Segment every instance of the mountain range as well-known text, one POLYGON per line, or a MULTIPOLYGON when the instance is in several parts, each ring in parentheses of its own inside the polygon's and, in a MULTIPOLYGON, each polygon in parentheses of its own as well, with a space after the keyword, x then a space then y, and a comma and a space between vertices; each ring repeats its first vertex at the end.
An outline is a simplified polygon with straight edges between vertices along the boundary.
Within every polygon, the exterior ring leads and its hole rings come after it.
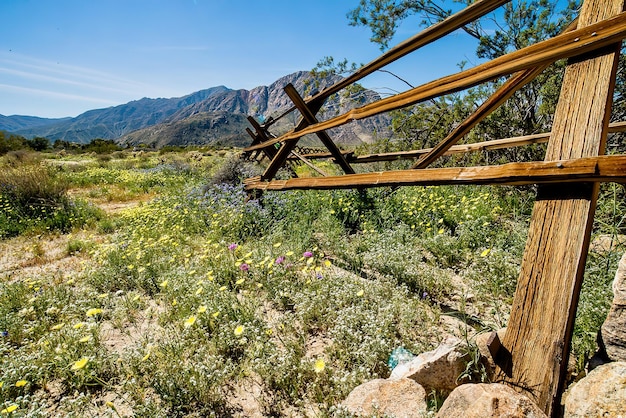
MULTIPOLYGON (((213 87, 178 98, 145 98, 110 108, 91 110, 73 118, 48 119, 31 116, 0 116, 0 130, 30 138, 38 136, 47 138, 53 142, 58 139, 78 143, 87 143, 96 138, 111 139, 123 145, 136 146, 142 144, 156 148, 168 145, 246 146, 252 141, 245 128, 250 126, 246 116, 252 116, 262 122, 271 116, 275 117, 291 107, 292 103, 282 88, 291 82, 303 96, 314 85, 318 90, 337 81, 337 75, 314 81, 309 72, 303 71, 285 76, 268 86, 261 86, 248 90, 235 90, 222 86, 213 87)), ((387 116, 379 116, 340 127, 328 132, 338 144, 354 145, 364 142, 373 142, 375 134, 387 134, 389 121, 387 116)), ((351 96, 340 93, 328 99, 319 116, 323 119, 380 98, 376 92, 364 89, 353 92, 351 96)), ((293 128, 298 121, 299 112, 293 112, 272 126, 272 133, 279 135, 293 128)), ((305 143, 313 143, 314 139, 307 139, 305 143)))

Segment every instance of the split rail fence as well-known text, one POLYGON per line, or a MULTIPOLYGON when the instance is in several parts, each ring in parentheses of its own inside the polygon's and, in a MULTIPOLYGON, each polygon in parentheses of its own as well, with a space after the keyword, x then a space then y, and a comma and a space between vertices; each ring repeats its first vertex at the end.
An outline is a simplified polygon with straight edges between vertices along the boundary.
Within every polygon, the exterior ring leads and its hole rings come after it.
POLYGON ((600 182, 626 183, 626 155, 605 155, 607 133, 626 130, 626 122, 608 124, 621 43, 626 36, 625 0, 585 0, 578 17, 562 34, 461 72, 435 80, 402 93, 370 103, 324 121, 319 121, 316 115, 329 97, 377 70, 493 11, 505 4, 508 0, 478 0, 468 7, 400 44, 339 82, 308 98, 302 98, 291 84, 284 89, 294 105, 281 115, 262 124, 249 117, 252 128, 247 130, 254 141, 244 151, 245 155, 265 155, 270 161, 262 176, 245 180, 246 190, 324 189, 414 185, 475 184, 539 185, 509 323, 503 341, 492 340, 491 347, 498 366, 497 379, 529 395, 550 417, 558 414, 576 313, 600 182), (436 97, 460 91, 505 76, 511 77, 470 116, 463 121, 433 148, 410 151, 357 156, 353 153, 340 150, 326 131, 350 122, 414 105, 436 97), (551 133, 462 145, 456 145, 473 127, 554 62, 563 59, 568 59, 551 133), (510 163, 492 166, 444 168, 426 168, 443 155, 526 145, 541 142, 548 142, 544 161, 510 163), (278 170, 294 157, 315 168, 310 159, 331 158, 346 174, 338 176, 328 176, 319 169, 320 177, 275 179, 278 170), (415 159, 411 170, 356 173, 353 164, 396 160, 415 159), (301 114, 301 120, 291 132, 278 136, 268 131, 279 119, 296 110, 301 114), (295 153, 299 138, 314 133, 329 151, 322 153, 295 153))

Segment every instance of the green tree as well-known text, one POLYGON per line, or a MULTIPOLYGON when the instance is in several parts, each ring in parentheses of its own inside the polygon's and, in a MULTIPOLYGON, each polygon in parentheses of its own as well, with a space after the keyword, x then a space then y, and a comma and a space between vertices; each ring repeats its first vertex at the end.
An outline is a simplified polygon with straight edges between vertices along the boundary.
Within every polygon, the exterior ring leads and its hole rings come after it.
POLYGON ((107 153, 115 151, 118 151, 122 149, 118 144, 116 144, 114 140, 96 138, 89 142, 89 143, 82 146, 83 151, 90 152, 94 152, 98 154, 107 153))
POLYGON ((50 148, 50 143, 48 139, 43 137, 34 137, 33 139, 29 140, 27 140, 27 144, 29 147, 35 151, 43 151, 50 148))
MULTIPOLYGON (((571 22, 578 7, 577 1, 570 1, 566 4, 544 0, 510 1, 498 12, 466 25, 463 30, 477 41, 475 54, 478 59, 488 60, 525 47, 558 34, 571 22)), ((517 93, 468 135, 467 141, 473 142, 543 132, 550 129, 562 79, 563 61, 552 66, 517 93)), ((460 94, 447 96, 393 113, 393 132, 402 139, 406 148, 432 146, 441 140, 453 126, 479 106, 505 79, 501 79, 469 90, 460 94)), ((383 51, 388 48, 400 23, 406 19, 418 17, 424 27, 448 18, 454 11, 447 6, 464 6, 472 2, 465 0, 445 1, 423 0, 361 0, 358 7, 349 12, 348 18, 351 25, 369 27, 372 33, 371 40, 379 45, 383 51)), ((535 159, 542 158, 541 148, 535 147, 530 150, 514 151, 500 151, 495 158, 518 159, 529 157, 535 159)), ((458 63, 462 68, 466 63, 458 63)))
POLYGON ((15 135, 0 131, 0 155, 3 155, 9 152, 23 149, 28 148, 27 141, 25 138, 18 135, 15 135))

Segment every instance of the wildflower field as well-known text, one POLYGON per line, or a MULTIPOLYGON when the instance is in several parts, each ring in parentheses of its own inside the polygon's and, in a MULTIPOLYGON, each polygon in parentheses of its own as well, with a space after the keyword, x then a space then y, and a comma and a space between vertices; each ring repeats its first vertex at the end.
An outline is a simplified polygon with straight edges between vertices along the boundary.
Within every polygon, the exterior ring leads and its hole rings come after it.
MULTIPOLYGON (((389 376, 388 358, 398 346, 417 354, 432 349, 450 334, 472 342, 476 334, 506 326, 534 199, 533 188, 483 187, 409 187, 393 190, 268 192, 257 200, 246 197, 240 179, 252 174, 256 167, 237 161, 235 151, 192 150, 172 153, 122 151, 106 155, 5 155, 0 165, 0 417, 39 416, 252 417, 273 416, 349 417, 339 404, 353 388, 371 379, 389 376)), ((595 349, 595 337, 612 299, 610 284, 624 247, 624 186, 603 185, 576 325, 573 350, 579 370, 595 349)), ((478 364, 469 364, 464 376, 479 382, 486 377, 478 364)), ((440 394, 430 393, 430 413, 433 417, 442 400, 440 394)))

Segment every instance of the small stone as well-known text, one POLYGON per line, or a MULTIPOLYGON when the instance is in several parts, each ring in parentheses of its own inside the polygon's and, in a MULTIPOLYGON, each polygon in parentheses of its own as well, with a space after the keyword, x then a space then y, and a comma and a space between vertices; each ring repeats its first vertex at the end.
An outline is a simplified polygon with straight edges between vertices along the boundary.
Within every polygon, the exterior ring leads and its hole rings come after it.
MULTIPOLYGON (((492 333, 481 333, 476 336, 475 341, 486 369, 489 378, 492 378, 494 373, 495 373, 496 367, 495 361, 491 352, 488 345, 488 342, 492 336, 492 333)), ((504 340, 504 338, 506 331, 506 327, 493 332, 495 332, 500 342, 504 340)))
POLYGON ((356 387, 348 396, 342 404, 351 414, 370 416, 374 413, 378 413, 382 415, 389 415, 399 418, 413 418, 423 417, 427 409, 426 398, 426 393, 423 387, 414 381, 409 379, 400 379, 396 380, 382 379, 376 379, 356 387))
POLYGON ((455 389, 446 400, 435 417, 440 418, 481 418, 485 417, 498 418, 547 418, 544 412, 526 396, 503 384, 465 384, 455 389))
POLYGON ((389 379, 394 379, 409 378, 422 385, 427 392, 436 391, 444 393, 448 393, 459 385, 458 378, 465 370, 467 361, 467 351, 462 351, 459 340, 455 338, 446 341, 433 351, 422 353, 407 363, 401 364, 394 368, 389 379))
POLYGON ((585 377, 572 386, 565 397, 565 409, 564 418, 603 417, 613 417, 626 416, 626 362, 613 362, 598 366, 585 377))

